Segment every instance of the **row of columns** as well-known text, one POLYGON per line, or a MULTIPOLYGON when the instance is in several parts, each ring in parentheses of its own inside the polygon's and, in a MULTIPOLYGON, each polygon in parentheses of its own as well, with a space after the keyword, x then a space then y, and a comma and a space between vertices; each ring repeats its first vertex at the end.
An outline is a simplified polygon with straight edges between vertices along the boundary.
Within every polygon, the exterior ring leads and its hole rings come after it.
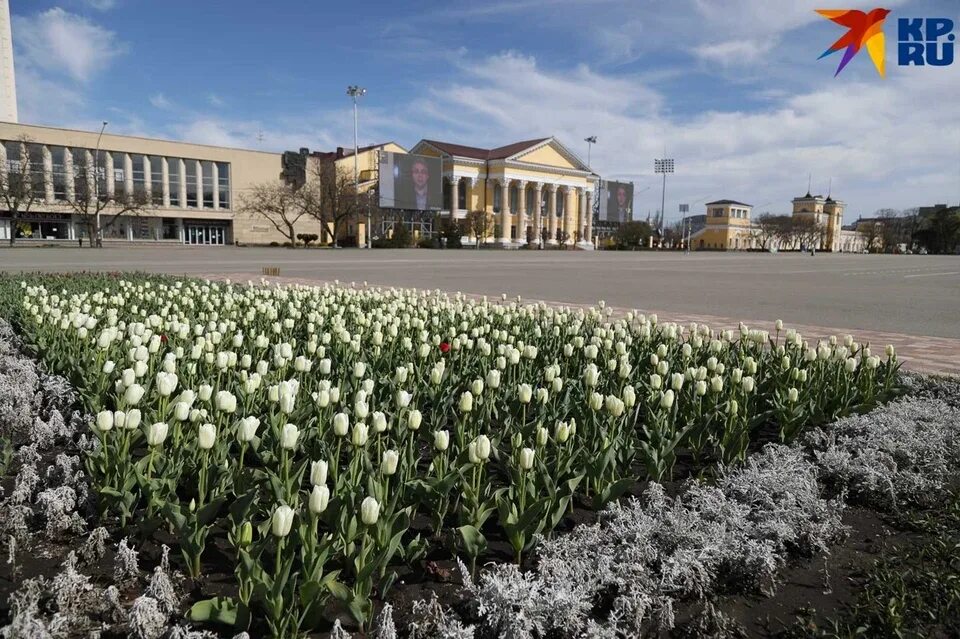
MULTIPOLYGON (((504 178, 494 178, 486 181, 490 185, 501 187, 500 241, 505 244, 517 243, 522 244, 526 243, 526 229, 528 221, 526 207, 527 202, 526 193, 528 186, 532 186, 534 195, 532 216, 533 244, 540 246, 542 239, 543 222, 542 217, 543 204, 542 199, 544 185, 548 193, 546 220, 548 235, 547 244, 557 244, 558 231, 563 230, 571 239, 576 232, 578 242, 588 242, 592 244, 593 225, 591 200, 592 192, 581 187, 563 186, 553 183, 518 180, 518 191, 516 237, 511 233, 512 225, 509 197, 511 180, 504 178), (558 191, 562 188, 567 199, 562 222, 558 221, 557 214, 558 191)), ((451 213, 455 218, 458 207, 460 182, 461 178, 469 183, 471 190, 481 178, 466 177, 451 179, 451 213)), ((489 201, 493 202, 492 190, 489 201)))
MULTIPOLYGON (((162 203, 163 208, 171 208, 170 174, 172 168, 178 176, 178 208, 187 209, 187 162, 194 162, 194 184, 197 195, 197 208, 203 208, 204 185, 202 160, 171 159, 160 156, 162 203)), ((55 202, 53 167, 53 155, 49 146, 42 145, 42 161, 44 181, 44 201, 55 202)), ((111 198, 117 197, 116 165, 113 153, 101 150, 101 166, 104 173, 106 195, 111 198)), ((77 195, 74 181, 75 169, 72 148, 62 146, 64 155, 62 162, 66 176, 65 194, 67 201, 74 201, 77 195)), ((127 152, 122 155, 123 182, 120 186, 122 195, 129 198, 133 196, 135 187, 133 176, 133 156, 127 152)), ((93 151, 84 149, 87 186, 91 193, 95 190, 96 164, 93 151)), ((210 162, 213 200, 213 211, 221 208, 219 185, 219 168, 216 162, 210 162)), ((144 190, 148 199, 153 199, 152 162, 150 156, 143 155, 144 177, 144 190)), ((0 166, 7 166, 7 152, 5 144, 0 144, 0 166)), ((25 146, 21 145, 21 162, 29 162, 29 156, 25 146)), ((4 173, 3 180, 8 179, 4 173)))

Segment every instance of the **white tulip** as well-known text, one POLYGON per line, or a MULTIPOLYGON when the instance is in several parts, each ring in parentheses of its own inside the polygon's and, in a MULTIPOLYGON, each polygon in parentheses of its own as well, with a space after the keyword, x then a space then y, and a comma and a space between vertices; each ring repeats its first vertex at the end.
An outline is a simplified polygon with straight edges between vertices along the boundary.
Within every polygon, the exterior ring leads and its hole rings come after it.
POLYGON ((359 422, 353 425, 351 440, 352 444, 356 447, 363 447, 366 443, 368 439, 369 428, 364 422, 359 422))
POLYGON ((349 428, 349 416, 345 413, 341 412, 334 415, 333 420, 333 429, 335 435, 342 437, 347 435, 349 428))
POLYGON ((380 508, 380 504, 375 498, 368 496, 361 502, 361 522, 369 527, 376 524, 379 517, 380 508))
POLYGON ((271 530, 273 535, 279 538, 283 538, 289 535, 292 526, 294 515, 293 509, 285 505, 280 505, 275 510, 271 519, 271 530))
POLYGON ((144 395, 145 391, 143 387, 135 383, 128 387, 124 393, 124 400, 127 405, 136 406, 144 395))
POLYGON ((387 420, 385 414, 379 411, 377 411, 372 414, 371 424, 375 433, 384 433, 387 429, 387 420))
POLYGON ((437 450, 442 452, 447 450, 449 446, 449 431, 444 430, 434 432, 434 446, 437 450))
POLYGON ((162 421, 157 423, 151 424, 147 431, 147 444, 150 446, 158 446, 163 444, 167 436, 168 430, 168 425, 162 421))
POLYGON ((107 432, 114 428, 114 412, 106 410, 104 411, 100 411, 97 415, 95 425, 100 432, 107 432))
POLYGON ((399 455, 397 451, 393 450, 387 450, 382 453, 381 473, 385 476, 391 476, 396 473, 399 460, 399 455))
POLYGON ((248 443, 253 440, 260 425, 260 420, 254 416, 248 416, 243 418, 239 421, 238 434, 238 440, 244 443, 248 443))
POLYGON ((233 413, 236 411, 237 403, 236 397, 231 393, 227 391, 218 391, 215 400, 215 405, 218 410, 227 413, 233 413))
POLYGON ((323 484, 313 486, 308 502, 308 507, 311 513, 315 515, 321 514, 327 509, 330 498, 330 490, 323 484))
POLYGON ((461 413, 470 413, 473 409, 473 405, 474 399, 473 394, 469 391, 465 391, 460 395, 459 405, 459 409, 461 413))
POLYGON ((198 432, 198 445, 201 450, 209 450, 214 446, 216 439, 216 428, 213 424, 205 423, 200 426, 198 432))
POLYGON ((674 391, 672 389, 668 389, 665 393, 662 394, 660 402, 660 407, 667 410, 671 409, 674 403, 675 399, 674 391))
POLYGON ((479 435, 474 441, 476 444, 476 453, 477 457, 481 462, 485 461, 489 458, 491 451, 491 441, 484 435, 479 435))
POLYGON ((535 457, 535 453, 533 449, 527 448, 523 448, 520 453, 520 468, 523 470, 530 470, 533 466, 535 457))
POLYGON ((288 450, 295 450, 300 434, 300 432, 297 426, 291 423, 286 423, 281 430, 281 448, 288 450))

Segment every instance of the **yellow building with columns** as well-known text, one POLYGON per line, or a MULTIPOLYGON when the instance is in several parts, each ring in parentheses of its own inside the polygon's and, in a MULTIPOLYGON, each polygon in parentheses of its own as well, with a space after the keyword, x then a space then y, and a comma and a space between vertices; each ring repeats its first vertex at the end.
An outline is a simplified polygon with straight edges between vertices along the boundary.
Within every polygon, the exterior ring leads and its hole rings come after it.
POLYGON ((427 139, 421 140, 409 153, 442 158, 444 184, 444 215, 463 220, 470 211, 484 210, 494 219, 493 230, 488 238, 504 248, 547 245, 593 249, 593 198, 597 177, 583 161, 553 137, 518 142, 491 149, 486 149, 427 139))

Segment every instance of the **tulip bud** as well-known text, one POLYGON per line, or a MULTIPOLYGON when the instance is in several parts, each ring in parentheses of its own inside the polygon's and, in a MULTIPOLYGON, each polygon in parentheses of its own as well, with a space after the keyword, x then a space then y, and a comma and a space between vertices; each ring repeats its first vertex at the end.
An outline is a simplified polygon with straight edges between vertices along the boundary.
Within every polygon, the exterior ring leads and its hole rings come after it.
POLYGON ((538 447, 544 446, 547 442, 549 438, 549 433, 547 429, 543 427, 539 427, 537 430, 536 439, 536 443, 538 447))
POLYGON ((631 384, 624 387, 622 394, 622 400, 624 404, 627 409, 633 408, 636 403, 636 393, 634 388, 631 384))
MULTIPOLYGON (((408 407, 412 399, 412 394, 404 390, 399 390, 396 394, 396 404, 398 408, 404 408, 408 407)), ((406 368, 402 369, 406 371, 406 368)))
POLYGON ((729 415, 734 416, 738 415, 739 408, 739 404, 735 399, 731 399, 728 403, 727 411, 729 415))
POLYGON ((679 392, 683 386, 684 380, 684 376, 680 373, 673 373, 671 376, 671 388, 675 391, 679 392))
POLYGON ((422 423, 422 419, 423 419, 421 411, 413 409, 409 411, 407 418, 407 428, 412 431, 415 431, 419 429, 422 423))
POLYGON ((294 515, 293 509, 285 505, 280 505, 275 510, 272 517, 271 524, 272 534, 279 538, 284 538, 289 534, 292 526, 294 515))
POLYGON ((118 429, 122 429, 125 427, 126 419, 126 413, 123 411, 114 411, 114 426, 118 429))
POLYGON ((799 395, 797 388, 790 388, 788 391, 788 400, 790 403, 794 403, 798 401, 799 395))
POLYGON ((368 526, 376 525, 379 515, 380 509, 380 505, 375 498, 368 496, 361 502, 361 519, 362 523, 368 526))
POLYGON ((662 377, 658 374, 654 373, 649 376, 650 385, 653 390, 659 390, 662 385, 662 377))
POLYGON ((604 399, 603 395, 599 393, 594 392, 589 395, 588 402, 589 408, 594 411, 599 411, 603 407, 604 399))
POLYGON ((111 360, 107 360, 109 361, 104 362, 102 369, 103 373, 108 375, 114 372, 115 368, 115 362, 111 360))
POLYGON ((852 374, 856 370, 857 366, 857 361, 851 357, 846 360, 844 366, 845 370, 848 374, 852 374))
POLYGON ((753 377, 743 377, 741 383, 742 390, 746 393, 750 393, 754 391, 755 385, 755 381, 753 377))
POLYGON ((245 521, 241 526, 238 541, 238 545, 242 548, 246 548, 252 543, 253 535, 253 527, 251 521, 245 521))
POLYGON ((500 385, 501 379, 501 375, 500 371, 495 369, 491 369, 486 376, 486 385, 492 389, 498 389, 500 385))
POLYGON ((697 396, 704 396, 707 391, 707 386, 706 381, 700 380, 695 383, 695 392, 697 396))
POLYGON ((327 479, 328 463, 324 460, 319 460, 311 462, 310 478, 311 484, 315 486, 325 485, 327 479))
POLYGON ((204 384, 199 387, 198 394, 198 398, 202 401, 209 401, 212 395, 213 391, 212 386, 204 384))
POLYGON ((213 424, 205 423, 200 426, 198 432, 198 445, 201 450, 209 450, 214 446, 216 439, 216 428, 213 424))
POLYGON ((565 422, 559 422, 555 429, 555 438, 558 443, 565 443, 569 439, 570 433, 570 429, 569 425, 565 422))

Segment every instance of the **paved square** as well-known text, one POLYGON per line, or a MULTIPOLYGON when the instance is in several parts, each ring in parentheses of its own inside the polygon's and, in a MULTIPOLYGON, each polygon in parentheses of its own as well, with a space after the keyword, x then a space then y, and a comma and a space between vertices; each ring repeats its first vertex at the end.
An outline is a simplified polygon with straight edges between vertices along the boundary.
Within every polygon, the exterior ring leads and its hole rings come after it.
POLYGON ((336 280, 384 286, 414 287, 492 296, 507 295, 564 304, 591 305, 602 299, 612 307, 658 313, 665 318, 735 326, 740 321, 770 325, 778 317, 811 337, 846 331, 879 347, 888 342, 896 344, 911 367, 960 373, 960 257, 821 254, 697 253, 513 251, 473 250, 362 250, 130 246, 98 250, 69 248, 0 250, 0 271, 132 271, 258 279, 264 267, 279 267, 281 280, 319 282, 336 280))

